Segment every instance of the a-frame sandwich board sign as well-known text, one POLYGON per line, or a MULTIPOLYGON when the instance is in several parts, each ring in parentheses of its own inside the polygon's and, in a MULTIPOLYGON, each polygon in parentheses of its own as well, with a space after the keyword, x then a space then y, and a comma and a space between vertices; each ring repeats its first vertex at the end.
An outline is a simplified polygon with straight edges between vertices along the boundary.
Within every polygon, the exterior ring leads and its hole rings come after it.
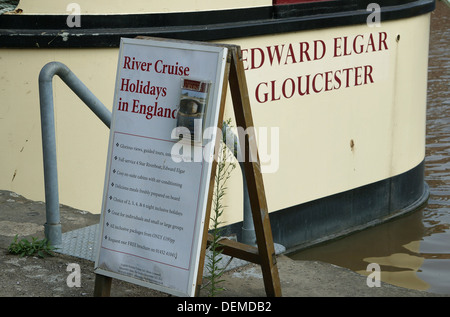
MULTIPOLYGON (((273 239, 263 181, 258 153, 253 154, 257 157, 250 158, 251 149, 256 149, 256 145, 250 142, 256 142, 256 138, 252 138, 245 134, 246 140, 240 140, 241 152, 249 156, 244 159, 244 165, 247 188, 249 195, 256 237, 256 247, 241 243, 236 241, 223 239, 219 242, 224 254, 258 264, 261 266, 266 294, 271 297, 278 297, 282 296, 281 287, 276 259, 273 239)), ((229 65, 228 81, 232 98, 233 106, 235 117, 236 125, 246 131, 249 127, 253 127, 253 120, 251 111, 247 85, 240 47, 235 45, 227 45, 229 65)), ((204 247, 211 239, 208 230, 209 226, 205 226, 204 231, 204 247)), ((209 221, 210 214, 210 209, 208 207, 206 219, 209 221)), ((201 284, 201 276, 199 273, 198 288, 201 284)), ((204 259, 199 262, 204 266, 204 259)), ((205 254, 203 251, 202 255, 204 258, 205 254)), ((205 251, 205 247, 201 248, 205 251)))
MULTIPOLYGON (((247 89, 238 47, 234 46, 184 41, 144 38, 138 39, 122 39, 118 67, 105 182, 98 250, 95 266, 96 279, 94 296, 109 296, 112 278, 120 279, 178 296, 197 296, 202 277, 208 233, 209 219, 216 163, 217 147, 221 139, 221 131, 227 86, 230 84, 237 124, 245 128, 252 125, 247 89)), ((270 296, 280 296, 281 292, 259 163, 258 161, 245 164, 247 179, 257 238, 257 248, 236 243, 223 244, 224 253, 261 264, 266 292, 270 296)))

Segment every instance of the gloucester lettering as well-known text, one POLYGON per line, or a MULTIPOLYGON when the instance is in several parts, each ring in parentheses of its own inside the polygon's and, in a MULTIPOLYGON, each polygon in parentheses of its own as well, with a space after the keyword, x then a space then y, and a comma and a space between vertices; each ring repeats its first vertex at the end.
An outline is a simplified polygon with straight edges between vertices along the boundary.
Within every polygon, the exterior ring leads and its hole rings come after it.
POLYGON ((258 102, 262 103, 284 99, 288 99, 296 95, 301 96, 324 92, 344 88, 359 86, 374 83, 372 73, 374 68, 370 65, 360 66, 313 74, 301 75, 294 78, 289 77, 283 80, 274 80, 266 82, 261 82, 256 86, 255 93, 255 97, 258 102))

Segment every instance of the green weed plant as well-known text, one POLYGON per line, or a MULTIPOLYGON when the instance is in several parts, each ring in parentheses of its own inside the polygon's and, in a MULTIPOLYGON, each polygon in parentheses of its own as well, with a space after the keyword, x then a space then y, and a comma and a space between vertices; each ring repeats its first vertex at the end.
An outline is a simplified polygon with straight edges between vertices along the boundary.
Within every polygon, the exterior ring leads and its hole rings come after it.
POLYGON ((54 253, 55 247, 51 245, 47 239, 42 239, 38 240, 38 238, 34 237, 30 238, 33 239, 30 241, 25 238, 19 240, 17 234, 13 241, 8 248, 8 252, 11 254, 18 255, 22 257, 25 256, 31 256, 37 254, 37 256, 42 258, 47 255, 54 256, 54 253))
MULTIPOLYGON (((230 159, 231 155, 224 142, 221 142, 220 155, 217 165, 215 180, 211 214, 212 227, 209 229, 212 236, 212 240, 209 248, 209 252, 207 256, 208 261, 206 264, 209 282, 206 284, 209 297, 215 297, 225 289, 219 285, 223 282, 222 276, 226 268, 219 265, 222 259, 222 251, 219 246, 219 241, 223 238, 222 234, 223 228, 220 226, 224 223, 220 220, 226 206, 223 205, 223 201, 227 188, 226 184, 236 166, 232 159, 230 159)), ((230 120, 224 122, 228 125, 230 124, 230 120)))

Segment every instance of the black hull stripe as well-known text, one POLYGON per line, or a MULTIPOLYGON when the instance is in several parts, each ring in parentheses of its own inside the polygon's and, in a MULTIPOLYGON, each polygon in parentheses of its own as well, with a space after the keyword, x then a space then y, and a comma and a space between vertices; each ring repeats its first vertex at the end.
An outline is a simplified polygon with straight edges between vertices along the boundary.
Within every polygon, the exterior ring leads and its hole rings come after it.
MULTIPOLYGON (((424 161, 416 167, 402 174, 364 186, 295 206, 269 213, 274 242, 282 245, 290 252, 333 239, 347 235, 390 220, 421 208, 427 202, 429 195, 429 188, 424 179, 424 161)), ((238 239, 241 239, 242 221, 226 227, 224 235, 236 234, 238 239)))
MULTIPOLYGON (((243 9, 180 13, 154 14, 106 15, 87 15, 81 16, 80 27, 68 28, 66 15, 0 15, 0 47, 23 48, 31 47, 46 48, 82 48, 119 47, 121 37, 151 36, 158 37, 202 41, 220 40, 270 34, 361 24, 365 23, 370 12, 366 10, 369 1, 345 0, 338 0, 315 3, 310 3, 243 9)), ((381 8, 381 22, 416 16, 433 11, 435 7, 435 0, 402 1, 392 0, 377 1, 381 8)))

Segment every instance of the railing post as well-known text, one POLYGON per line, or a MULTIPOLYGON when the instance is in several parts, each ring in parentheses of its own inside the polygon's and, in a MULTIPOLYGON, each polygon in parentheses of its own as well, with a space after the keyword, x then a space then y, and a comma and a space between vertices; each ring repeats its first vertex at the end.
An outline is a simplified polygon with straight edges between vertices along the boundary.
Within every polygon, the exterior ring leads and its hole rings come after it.
POLYGON ((57 69, 48 64, 41 70, 39 77, 39 90, 41 121, 41 126, 43 154, 45 191, 46 213, 46 222, 44 226, 45 237, 54 245, 58 245, 62 243, 59 204, 58 181, 57 169, 56 152, 55 124, 53 104, 53 99, 52 78, 57 69))
POLYGON ((222 127, 223 138, 226 145, 233 154, 235 158, 239 161, 243 182, 243 224, 241 230, 241 237, 240 242, 250 245, 255 246, 256 244, 256 236, 253 219, 249 196, 246 179, 244 167, 244 163, 240 161, 242 155, 238 154, 241 149, 239 145, 239 141, 238 137, 231 130, 231 129, 225 121, 222 127))

